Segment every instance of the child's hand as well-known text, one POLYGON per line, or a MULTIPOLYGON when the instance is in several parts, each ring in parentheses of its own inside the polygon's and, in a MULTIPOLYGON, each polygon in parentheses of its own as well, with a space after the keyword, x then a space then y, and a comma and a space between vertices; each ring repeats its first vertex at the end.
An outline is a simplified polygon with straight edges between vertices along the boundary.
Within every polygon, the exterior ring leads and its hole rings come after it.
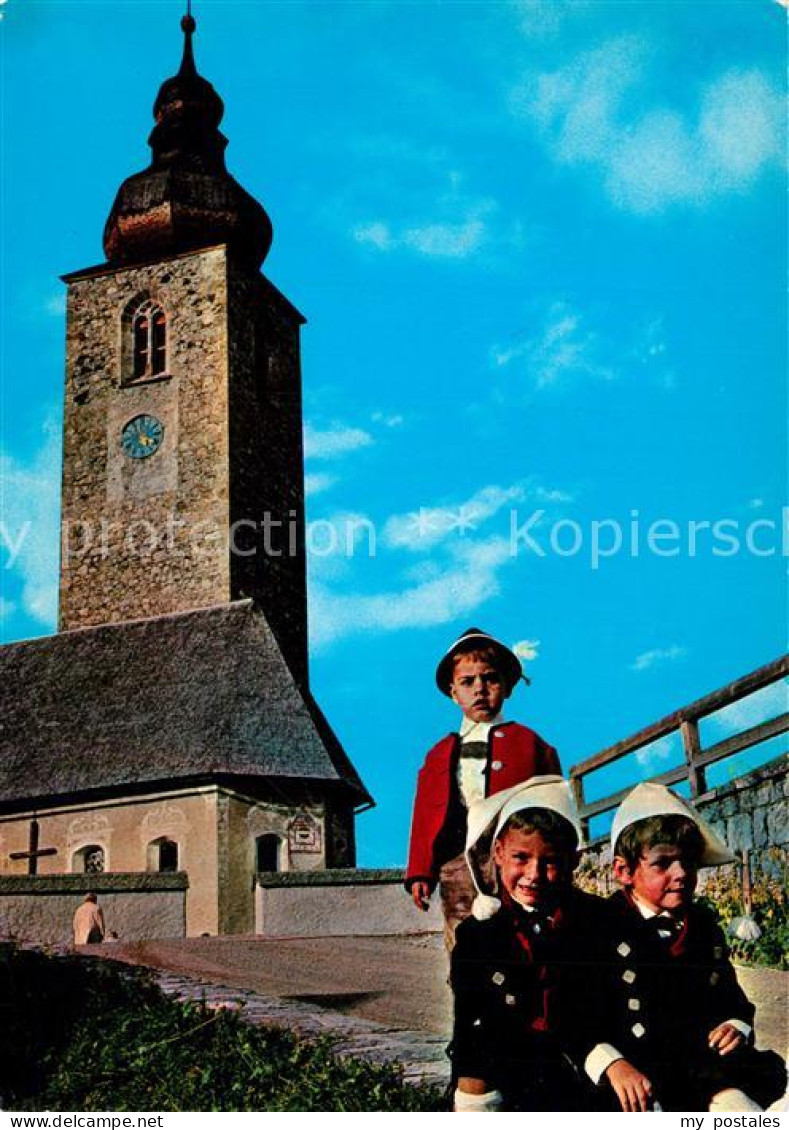
POLYGON ((412 884, 411 889, 412 898, 418 910, 427 911, 429 908, 430 886, 426 881, 417 881, 412 884))
POLYGON ((624 1059, 618 1059, 607 1068, 605 1073, 619 1100, 623 1112, 645 1112, 650 1110, 652 1105, 652 1082, 636 1068, 624 1059))
POLYGON ((729 1023, 723 1023, 712 1030, 709 1035, 708 1042, 710 1048, 716 1049, 720 1055, 726 1055, 734 1051, 744 1043, 745 1037, 741 1031, 729 1023))

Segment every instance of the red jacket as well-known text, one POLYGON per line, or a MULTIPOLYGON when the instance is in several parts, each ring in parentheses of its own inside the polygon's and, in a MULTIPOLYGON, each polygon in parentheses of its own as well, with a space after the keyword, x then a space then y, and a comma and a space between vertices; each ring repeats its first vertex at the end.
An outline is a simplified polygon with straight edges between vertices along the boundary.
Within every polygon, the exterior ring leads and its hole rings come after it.
MULTIPOLYGON (((459 734, 453 733, 440 740, 428 753, 419 773, 412 822, 408 864, 405 883, 408 888, 415 882, 421 880, 429 882, 432 888, 436 885, 440 868, 446 860, 435 857, 435 844, 447 816, 451 795, 451 783, 456 769, 459 751, 459 734)), ((557 753, 533 731, 515 722, 503 722, 491 728, 488 740, 489 746, 486 770, 486 797, 538 775, 562 774, 557 753)))

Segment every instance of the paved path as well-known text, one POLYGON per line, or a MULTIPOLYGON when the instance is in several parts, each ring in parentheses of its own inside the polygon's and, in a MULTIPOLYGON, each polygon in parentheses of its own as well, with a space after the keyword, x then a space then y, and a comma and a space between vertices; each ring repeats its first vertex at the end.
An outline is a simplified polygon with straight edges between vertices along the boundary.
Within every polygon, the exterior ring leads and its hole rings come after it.
MULTIPOLYGON (((409 1079, 444 1083, 448 1075, 444 1050, 450 1030, 451 999, 446 980, 447 964, 440 935, 426 936, 268 939, 253 936, 232 936, 83 947, 84 951, 158 969, 162 988, 183 998, 198 999, 204 994, 209 1004, 244 999, 246 1014, 252 1022, 279 1024, 309 1035, 328 1032, 338 1036, 338 1052, 378 1062, 395 1061, 402 1063, 409 1079)), ((738 968, 738 975, 746 992, 757 1006, 757 1044, 787 1054, 787 1002, 789 998, 789 973, 757 968, 738 968)))

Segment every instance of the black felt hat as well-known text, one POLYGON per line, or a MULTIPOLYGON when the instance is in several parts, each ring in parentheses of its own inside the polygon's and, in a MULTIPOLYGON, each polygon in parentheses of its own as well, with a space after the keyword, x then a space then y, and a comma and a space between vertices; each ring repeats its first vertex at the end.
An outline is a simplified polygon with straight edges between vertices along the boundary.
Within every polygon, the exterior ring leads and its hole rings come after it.
POLYGON ((512 650, 490 635, 480 629, 472 627, 466 630, 451 646, 439 662, 436 671, 436 683, 441 692, 449 697, 454 665, 454 657, 459 653, 482 648, 494 648, 497 654, 497 666, 500 666, 502 673, 511 690, 522 677, 528 685, 529 681, 523 673, 521 662, 512 650))

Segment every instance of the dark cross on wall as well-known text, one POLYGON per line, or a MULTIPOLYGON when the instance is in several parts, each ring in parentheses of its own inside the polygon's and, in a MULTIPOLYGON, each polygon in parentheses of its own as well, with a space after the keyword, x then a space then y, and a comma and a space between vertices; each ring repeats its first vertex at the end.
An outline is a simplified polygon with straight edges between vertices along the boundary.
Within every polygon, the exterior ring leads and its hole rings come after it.
POLYGON ((39 848, 39 823, 34 817, 30 823, 29 840, 29 849, 25 851, 12 852, 9 857, 13 860, 26 859, 28 863, 28 875, 35 876, 37 871, 38 858, 57 854, 57 848, 39 848))

